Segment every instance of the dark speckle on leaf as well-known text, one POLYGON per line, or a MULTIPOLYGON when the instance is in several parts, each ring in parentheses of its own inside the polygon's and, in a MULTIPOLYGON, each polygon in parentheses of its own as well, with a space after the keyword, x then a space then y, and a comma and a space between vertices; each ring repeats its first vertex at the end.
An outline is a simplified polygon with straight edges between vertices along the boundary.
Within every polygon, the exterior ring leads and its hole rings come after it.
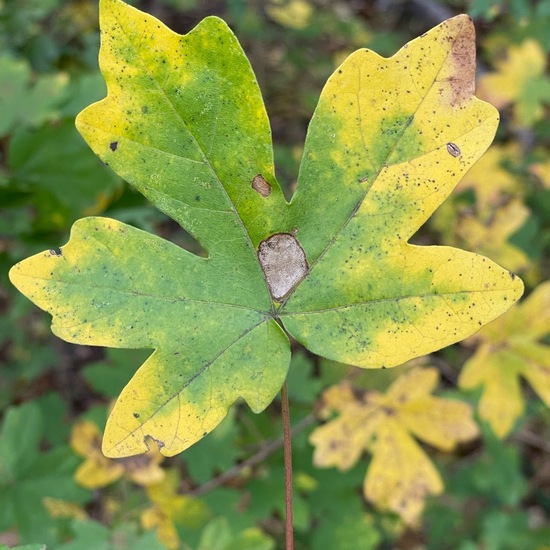
POLYGON ((112 142, 111 142, 109 146, 112 152, 116 151, 118 146, 118 142, 116 141, 112 142))

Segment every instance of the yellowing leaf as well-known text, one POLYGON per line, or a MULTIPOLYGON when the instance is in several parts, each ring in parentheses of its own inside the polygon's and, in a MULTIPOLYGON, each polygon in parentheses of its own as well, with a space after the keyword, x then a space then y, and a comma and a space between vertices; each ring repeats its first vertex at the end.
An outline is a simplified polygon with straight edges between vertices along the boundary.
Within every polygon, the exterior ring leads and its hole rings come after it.
POLYGON ((457 236, 462 245, 480 254, 488 254, 515 272, 525 272, 531 265, 531 261, 523 251, 507 241, 513 234, 522 227, 529 217, 530 212, 520 200, 512 200, 507 204, 495 210, 491 218, 485 223, 473 216, 464 215, 459 218, 456 229, 457 236))
POLYGON ((529 170, 532 174, 539 178, 545 188, 550 189, 550 160, 545 162, 541 162, 530 165, 529 170))
POLYGON ((416 525, 422 513, 426 497, 431 494, 436 495, 443 491, 443 483, 437 471, 425 453, 412 436, 416 437, 442 450, 450 451, 460 442, 477 437, 478 429, 472 418, 472 411, 470 406, 462 402, 431 396, 438 382, 437 369, 416 367, 409 370, 392 384, 385 394, 370 392, 358 397, 346 383, 330 388, 324 393, 323 400, 327 408, 338 412, 339 416, 316 429, 310 436, 311 443, 315 446, 314 463, 321 467, 335 466, 342 470, 349 469, 357 462, 364 451, 368 450, 373 456, 364 484, 364 496, 383 510, 390 510, 399 514, 408 525, 416 525))
POLYGON ((158 539, 170 549, 180 548, 180 540, 176 525, 180 525, 195 529, 203 525, 209 519, 210 515, 206 505, 201 501, 191 497, 177 493, 179 482, 179 475, 177 470, 167 470, 165 478, 161 482, 147 486, 147 494, 154 505, 141 513, 141 523, 146 530, 156 529, 158 539))
POLYGON ((288 28, 301 29, 305 28, 309 23, 313 10, 312 5, 306 0, 273 0, 266 6, 266 10, 271 19, 288 28))
POLYGON ((532 39, 528 39, 518 46, 512 46, 508 49, 506 58, 495 63, 497 71, 481 77, 478 84, 478 92, 480 97, 489 101, 499 108, 506 107, 510 102, 514 104, 513 111, 515 120, 522 126, 530 126, 544 116, 544 104, 550 103, 550 79, 545 75, 546 63, 546 55, 539 43, 532 39))
POLYGON ((363 48, 350 56, 327 81, 309 127, 295 195, 288 204, 275 177, 269 123, 252 69, 231 30, 218 18, 207 18, 185 36, 175 34, 155 19, 117 0, 100 0, 102 39, 100 63, 109 90, 106 98, 82 111, 76 120, 80 132, 101 159, 198 240, 207 253, 200 257, 160 238, 107 218, 87 218, 77 222, 62 253, 45 251, 13 267, 10 278, 30 298, 53 315, 52 331, 69 342, 155 350, 122 392, 107 423, 102 449, 108 456, 121 457, 145 452, 153 439, 167 457, 183 451, 217 426, 238 397, 259 413, 273 400, 286 376, 290 357, 289 334, 313 352, 337 361, 369 368, 392 367, 465 338, 507 309, 522 294, 522 282, 486 258, 453 248, 412 246, 408 241, 491 143, 498 121, 497 110, 474 97, 475 51, 473 23, 464 15, 449 20, 405 46, 389 60, 363 48))
POLYGON ((180 539, 176 527, 168 515, 158 507, 149 508, 143 512, 141 516, 141 525, 146 530, 156 530, 158 540, 162 542, 168 549, 176 549, 180 548, 180 539))
POLYGON ((164 471, 158 464, 164 459, 156 448, 152 448, 142 456, 128 458, 112 459, 105 457, 101 450, 101 433, 99 429, 92 421, 82 421, 74 425, 71 438, 71 446, 75 452, 86 459, 84 463, 80 465, 75 474, 75 479, 81 486, 91 489, 103 487, 118 480, 125 475, 137 484, 146 485, 157 483, 164 478, 164 471))
POLYGON ((511 430, 516 419, 523 413, 524 405, 520 384, 520 378, 525 378, 546 405, 550 407, 550 346, 539 343, 541 339, 550 333, 550 280, 538 286, 523 303, 511 312, 481 329, 469 342, 478 344, 476 352, 465 364, 460 374, 459 385, 466 390, 482 386, 483 391, 479 404, 479 416, 490 423, 495 434, 501 438, 505 437, 511 430))
POLYGON ((424 508, 425 499, 430 495, 438 495, 442 493, 444 486, 439 474, 427 455, 402 426, 392 419, 387 419, 380 427, 377 433, 377 440, 372 449, 373 457, 366 476, 363 489, 366 498, 375 504, 379 509, 392 511, 398 514, 407 525, 417 526, 424 508))
POLYGON ((480 218, 485 221, 497 207, 501 206, 509 197, 520 195, 522 190, 521 182, 508 170, 504 166, 506 162, 519 163, 520 151, 519 143, 511 143, 507 145, 492 145, 489 149, 474 165, 463 178, 457 187, 457 191, 462 191, 468 189, 474 189, 476 197, 476 210, 480 218))
POLYGON ((42 503, 52 518, 65 518, 86 519, 88 516, 84 509, 78 504, 60 499, 49 497, 43 497, 42 503))

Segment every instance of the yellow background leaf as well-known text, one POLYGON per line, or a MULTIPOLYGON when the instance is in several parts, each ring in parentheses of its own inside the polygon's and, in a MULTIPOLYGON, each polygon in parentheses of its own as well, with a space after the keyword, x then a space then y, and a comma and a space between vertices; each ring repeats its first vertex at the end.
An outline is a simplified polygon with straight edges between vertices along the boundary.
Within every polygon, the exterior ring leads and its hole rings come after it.
POLYGON ((456 231, 462 245, 478 253, 488 255, 515 272, 524 272, 531 266, 531 262, 527 255, 519 248, 508 242, 509 238, 522 227, 529 217, 530 211, 521 201, 515 199, 495 210, 490 220, 485 223, 473 216, 461 216, 457 224, 456 231))
POLYGON ((79 505, 73 502, 69 502, 61 499, 50 497, 43 497, 42 503, 52 518, 65 518, 86 519, 88 516, 85 510, 79 505))
POLYGON ((76 482, 89 489, 103 487, 118 480, 125 475, 135 483, 141 485, 147 485, 161 481, 164 477, 164 470, 158 465, 164 458, 153 444, 150 450, 141 455, 117 459, 111 459, 104 456, 101 447, 102 434, 98 427, 91 421, 82 421, 74 425, 71 437, 71 446, 75 452, 86 459, 79 467, 75 474, 76 482))
POLYGON ((496 435, 503 438, 510 432, 516 419, 523 413, 524 403, 520 386, 520 377, 525 378, 546 405, 550 407, 550 347, 539 342, 541 338, 550 333, 550 280, 538 286, 525 301, 505 315, 483 328, 467 342, 477 343, 478 347, 473 356, 465 363, 459 378, 459 386, 467 390, 483 385, 483 391, 479 405, 479 416, 488 421, 496 435))
POLYGON ((313 6, 306 0, 272 0, 266 7, 266 11, 272 20, 286 27, 296 29, 302 29, 307 27, 313 13, 313 6))
POLYGON ((506 145, 493 144, 483 156, 472 167, 457 186, 456 191, 460 192, 469 189, 474 189, 476 197, 476 211, 480 218, 484 220, 492 213, 494 209, 504 203, 508 197, 521 195, 523 191, 522 183, 505 167, 505 163, 514 164, 519 163, 521 149, 518 143, 513 142, 506 145))
POLYGON ((546 59, 546 54, 538 42, 532 39, 527 39, 522 44, 509 47, 505 59, 495 62, 496 72, 487 74, 481 77, 478 84, 478 96, 501 108, 514 102, 514 118, 521 126, 529 126, 542 118, 544 114, 544 108, 541 104, 541 100, 550 101, 550 82, 545 75, 546 59))
POLYGON ((190 528, 195 529, 205 524, 210 517, 210 513, 204 502, 194 498, 177 492, 180 481, 179 472, 174 469, 166 470, 165 478, 158 483, 147 486, 147 493, 153 505, 142 512, 141 517, 141 522, 144 529, 157 529, 157 538, 169 548, 179 548, 180 541, 176 525, 180 525, 190 528))
POLYGON ((549 161, 532 164, 529 168, 530 172, 539 178, 545 188, 550 189, 550 159, 549 161))
POLYGON ((343 384, 326 390, 323 397, 325 406, 340 413, 338 417, 329 421, 312 432, 310 442, 315 446, 314 463, 320 467, 336 466, 341 470, 349 469, 359 460, 365 449, 374 454, 364 484, 365 496, 382 509, 392 510, 400 515, 407 524, 416 525, 423 510, 425 498, 430 494, 439 494, 443 489, 443 484, 433 464, 412 436, 416 437, 445 451, 453 450, 457 443, 475 438, 478 434, 478 429, 472 418, 472 409, 467 403, 431 396, 439 380, 437 369, 431 368, 413 367, 394 381, 385 393, 368 392, 361 396, 353 392, 349 384, 343 384))
POLYGON ((381 425, 377 433, 377 440, 373 450, 373 455, 364 484, 364 495, 381 509, 393 511, 401 516, 405 523, 412 526, 417 525, 423 510, 425 500, 428 495, 436 495, 443 492, 443 483, 439 474, 430 459, 398 421, 388 417, 381 425))

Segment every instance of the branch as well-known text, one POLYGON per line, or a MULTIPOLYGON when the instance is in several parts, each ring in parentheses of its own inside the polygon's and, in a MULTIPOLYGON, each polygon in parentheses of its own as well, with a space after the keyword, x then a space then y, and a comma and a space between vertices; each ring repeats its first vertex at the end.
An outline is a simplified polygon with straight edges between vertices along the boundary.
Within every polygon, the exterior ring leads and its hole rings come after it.
MULTIPOLYGON (((216 477, 186 493, 191 496, 198 497, 205 494, 239 476, 243 470, 250 468, 264 461, 270 456, 283 447, 284 441, 283 437, 272 440, 261 447, 255 454, 216 477)), ((316 421, 316 416, 314 412, 308 415, 294 426, 291 431, 291 436, 295 436, 316 421)))

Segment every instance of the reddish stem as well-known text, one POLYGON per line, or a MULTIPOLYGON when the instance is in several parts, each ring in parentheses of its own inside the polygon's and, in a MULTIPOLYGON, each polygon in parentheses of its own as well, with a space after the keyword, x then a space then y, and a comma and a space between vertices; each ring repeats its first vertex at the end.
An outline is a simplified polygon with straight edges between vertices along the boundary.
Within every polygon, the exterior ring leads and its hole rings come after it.
POLYGON ((293 550, 294 546, 293 531, 292 496, 292 460, 291 439, 290 420, 289 405, 286 380, 281 389, 282 412, 284 444, 285 485, 286 517, 286 550, 293 550))

